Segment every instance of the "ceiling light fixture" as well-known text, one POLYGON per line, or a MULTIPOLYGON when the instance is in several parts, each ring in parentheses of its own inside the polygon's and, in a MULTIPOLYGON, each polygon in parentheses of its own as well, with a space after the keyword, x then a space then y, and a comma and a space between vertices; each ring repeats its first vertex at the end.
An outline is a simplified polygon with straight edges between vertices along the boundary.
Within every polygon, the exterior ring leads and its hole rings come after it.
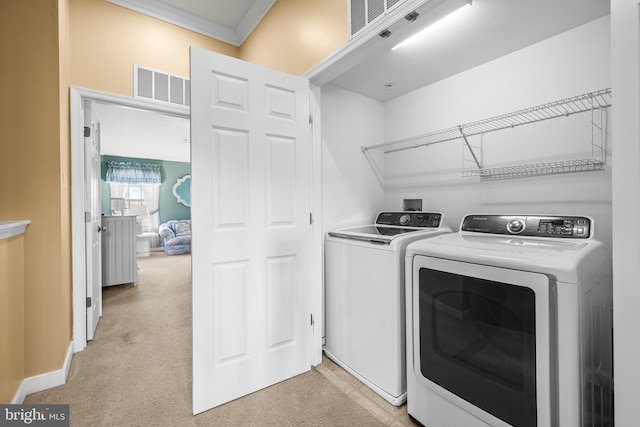
POLYGON ((412 35, 398 44, 393 47, 392 46, 392 50, 396 50, 408 44, 412 43, 421 38, 428 32, 432 31, 434 28, 439 27, 445 24, 451 20, 451 18, 457 16, 462 12, 468 9, 471 5, 470 1, 468 4, 464 4, 459 8, 454 10, 450 13, 439 19, 418 32, 412 35))

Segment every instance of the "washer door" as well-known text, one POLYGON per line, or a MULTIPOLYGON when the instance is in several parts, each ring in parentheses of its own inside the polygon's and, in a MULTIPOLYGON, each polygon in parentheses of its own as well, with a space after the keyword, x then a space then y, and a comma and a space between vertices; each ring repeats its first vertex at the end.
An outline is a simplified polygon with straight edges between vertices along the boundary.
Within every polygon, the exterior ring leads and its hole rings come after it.
POLYGON ((552 348, 550 329, 551 319, 549 278, 543 274, 533 273, 420 256, 416 256, 413 268, 413 312, 419 314, 413 318, 414 372, 431 389, 464 410, 493 425, 505 423, 522 426, 552 425, 550 374, 552 348))

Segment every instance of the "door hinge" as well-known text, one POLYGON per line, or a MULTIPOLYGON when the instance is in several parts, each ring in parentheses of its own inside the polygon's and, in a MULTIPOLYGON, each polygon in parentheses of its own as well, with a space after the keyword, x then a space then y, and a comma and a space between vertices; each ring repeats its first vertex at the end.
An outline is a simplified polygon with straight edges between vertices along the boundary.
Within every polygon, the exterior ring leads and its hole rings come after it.
POLYGON ((309 217, 310 225, 314 224, 313 223, 313 214, 311 213, 310 212, 309 217))
POLYGON ((90 137, 91 135, 91 130, 89 126, 85 126, 84 129, 84 137, 90 137))
POLYGON ((85 212, 85 223, 87 223, 91 222, 91 212, 85 212))
POLYGON ((312 124, 313 122, 313 118, 310 114, 309 119, 309 123, 312 124))
POLYGON ((313 314, 311 312, 310 317, 310 325, 313 326, 314 324, 313 314))
POLYGON ((86 308, 91 308, 92 306, 92 299, 91 297, 87 297, 86 300, 86 308))

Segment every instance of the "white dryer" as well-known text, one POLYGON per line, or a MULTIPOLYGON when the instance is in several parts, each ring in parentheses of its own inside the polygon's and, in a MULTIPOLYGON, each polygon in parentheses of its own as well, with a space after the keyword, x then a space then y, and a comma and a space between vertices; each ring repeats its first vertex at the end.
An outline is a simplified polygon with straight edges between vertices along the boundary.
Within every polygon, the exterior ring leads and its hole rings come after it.
POLYGON ((412 243, 406 250, 408 414, 427 427, 466 426, 557 426, 568 427, 613 425, 612 334, 612 300, 611 253, 593 237, 593 219, 581 216, 499 215, 466 215, 458 232, 412 243))
POLYGON ((381 212, 373 224, 346 228, 329 232, 325 240, 325 354, 334 361, 392 404, 399 405, 406 399, 404 263, 405 250, 408 244, 416 240, 451 232, 441 213, 413 212, 381 212))

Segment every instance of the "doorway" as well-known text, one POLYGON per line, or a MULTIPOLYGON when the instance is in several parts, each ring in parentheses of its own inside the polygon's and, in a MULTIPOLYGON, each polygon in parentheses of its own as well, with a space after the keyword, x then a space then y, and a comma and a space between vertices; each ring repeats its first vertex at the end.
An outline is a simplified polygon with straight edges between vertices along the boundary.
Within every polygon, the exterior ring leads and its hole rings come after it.
MULTIPOLYGON (((72 270, 73 292, 72 304, 74 317, 73 324, 73 343, 74 352, 82 351, 87 346, 86 323, 86 290, 85 286, 86 268, 84 256, 84 216, 85 208, 82 195, 84 191, 85 181, 77 178, 83 176, 84 168, 84 146, 82 105, 84 101, 97 102, 164 114, 177 117, 190 118, 190 111, 185 107, 177 107, 110 94, 71 87, 71 124, 72 200, 72 253, 73 265, 72 270)), ((311 111, 316 118, 309 130, 312 148, 310 154, 312 167, 313 195, 312 199, 313 223, 312 263, 313 313, 312 322, 322 326, 324 322, 322 309, 323 291, 323 275, 321 203, 321 172, 320 153, 321 149, 319 112, 320 108, 319 100, 320 94, 319 88, 312 87, 311 111)), ((316 365, 322 362, 322 328, 315 328, 311 353, 312 363, 316 365)))
POLYGON ((86 284, 87 265, 85 259, 85 214, 87 210, 84 199, 84 195, 86 183, 84 177, 85 162, 84 155, 84 128, 83 105, 85 101, 135 110, 142 112, 153 112, 184 119, 189 120, 190 113, 188 108, 160 104, 148 101, 72 87, 70 91, 71 101, 71 146, 72 180, 72 277, 73 337, 74 353, 83 350, 87 344, 87 316, 86 299, 87 295, 86 284))

